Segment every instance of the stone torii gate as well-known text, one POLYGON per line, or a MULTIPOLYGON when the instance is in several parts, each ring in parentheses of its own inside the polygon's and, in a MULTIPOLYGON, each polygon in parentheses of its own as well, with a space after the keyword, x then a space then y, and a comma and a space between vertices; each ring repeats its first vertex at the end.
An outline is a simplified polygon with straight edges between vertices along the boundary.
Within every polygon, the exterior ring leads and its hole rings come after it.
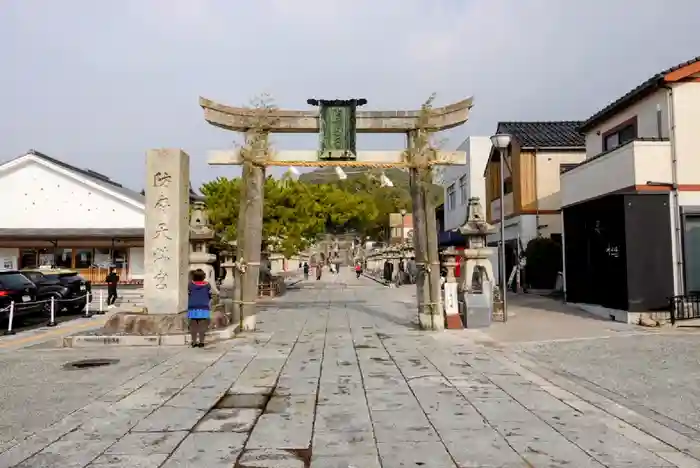
POLYGON ((308 105, 319 106, 319 110, 300 111, 271 109, 255 109, 223 105, 204 98, 199 98, 205 120, 212 125, 246 135, 247 148, 211 152, 208 163, 212 165, 243 165, 243 184, 240 208, 238 226, 236 279, 234 288, 234 315, 238 313, 242 330, 255 330, 255 305, 260 265, 265 167, 272 166, 405 168, 409 170, 414 220, 414 245, 418 269, 417 296, 420 327, 424 329, 439 330, 444 328, 440 289, 437 232, 434 211, 426 194, 425 182, 435 165, 466 164, 466 153, 436 151, 429 144, 429 134, 462 125, 467 121, 472 104, 471 98, 444 107, 431 109, 428 104, 418 111, 356 111, 357 107, 367 104, 365 99, 339 100, 307 100, 308 105), (268 133, 321 133, 321 150, 299 151, 269 151, 268 133), (357 133, 398 133, 407 135, 407 148, 399 151, 356 151, 355 138, 357 133))

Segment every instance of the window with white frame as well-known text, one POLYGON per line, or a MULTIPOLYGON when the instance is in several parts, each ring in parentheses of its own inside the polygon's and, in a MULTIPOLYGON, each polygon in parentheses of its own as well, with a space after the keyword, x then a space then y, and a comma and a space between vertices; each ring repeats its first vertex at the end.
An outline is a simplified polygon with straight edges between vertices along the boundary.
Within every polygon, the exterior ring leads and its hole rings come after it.
POLYGON ((456 194, 455 185, 453 182, 447 189, 447 193, 446 208, 449 210, 453 210, 456 206, 456 194))
POLYGON ((638 137, 637 117, 636 116, 607 131, 602 134, 603 151, 610 151, 631 141, 638 137))
POLYGON ((462 205, 466 204, 468 198, 467 189, 467 184, 466 175, 462 175, 459 179, 460 195, 460 201, 462 205))
POLYGON ((686 290, 692 294, 696 294, 700 292, 700 216, 693 214, 684 217, 684 236, 683 240, 685 261, 685 280, 686 290))

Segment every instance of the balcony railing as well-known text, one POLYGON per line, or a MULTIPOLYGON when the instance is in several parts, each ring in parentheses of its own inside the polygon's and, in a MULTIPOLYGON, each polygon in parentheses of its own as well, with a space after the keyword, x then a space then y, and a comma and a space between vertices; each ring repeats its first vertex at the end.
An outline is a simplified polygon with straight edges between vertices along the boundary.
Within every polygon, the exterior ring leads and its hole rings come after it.
POLYGON ((640 140, 632 141, 605 153, 589 157, 577 166, 561 174, 561 192, 562 206, 567 206, 623 189, 644 185, 651 181, 665 183, 671 183, 671 171, 670 142, 662 140, 640 140))
POLYGON ((687 320, 700 319, 700 295, 696 294, 690 294, 686 295, 673 296, 670 300, 670 318, 671 324, 675 324, 678 320, 687 320))

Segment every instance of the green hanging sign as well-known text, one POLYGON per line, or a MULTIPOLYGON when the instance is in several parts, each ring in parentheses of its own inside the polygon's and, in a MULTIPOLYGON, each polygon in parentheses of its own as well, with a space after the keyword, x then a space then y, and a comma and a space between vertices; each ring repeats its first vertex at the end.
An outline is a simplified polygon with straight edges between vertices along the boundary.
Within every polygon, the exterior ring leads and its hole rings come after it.
POLYGON ((320 140, 319 159, 324 160, 356 160, 356 108, 366 103, 366 99, 354 99, 352 100, 309 100, 308 104, 320 106, 319 119, 320 140))

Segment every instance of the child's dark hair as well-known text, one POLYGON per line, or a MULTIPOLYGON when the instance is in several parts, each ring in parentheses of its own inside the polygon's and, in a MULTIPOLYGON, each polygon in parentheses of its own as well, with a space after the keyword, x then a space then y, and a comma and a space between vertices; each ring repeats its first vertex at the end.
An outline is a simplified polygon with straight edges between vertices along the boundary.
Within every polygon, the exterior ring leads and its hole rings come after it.
POLYGON ((204 271, 200 269, 198 269, 192 272, 192 280, 194 281, 201 282, 206 280, 206 275, 204 271))

